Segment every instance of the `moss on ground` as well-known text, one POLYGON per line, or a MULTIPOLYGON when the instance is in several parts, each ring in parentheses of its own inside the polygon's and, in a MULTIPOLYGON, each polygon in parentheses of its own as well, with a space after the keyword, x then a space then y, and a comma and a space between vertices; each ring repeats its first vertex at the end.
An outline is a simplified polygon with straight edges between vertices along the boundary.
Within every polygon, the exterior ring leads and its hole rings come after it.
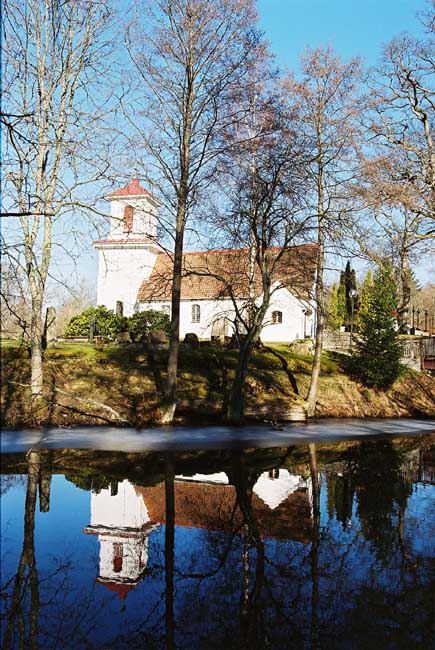
MULTIPOLYGON (((111 423, 139 426, 158 420, 160 395, 159 388, 164 380, 167 351, 161 350, 150 356, 146 350, 135 347, 106 346, 101 350, 86 344, 58 344, 46 352, 45 379, 48 402, 39 413, 31 413, 29 393, 30 362, 26 350, 9 343, 4 346, 2 341, 2 426, 16 427, 40 423, 58 425, 111 423)), ((435 416, 435 379, 419 373, 406 371, 390 390, 384 392, 366 388, 345 374, 343 360, 338 354, 323 353, 317 411, 318 417, 366 417, 435 416)), ((221 417, 237 361, 237 352, 203 344, 199 350, 182 349, 180 355, 178 418, 186 420, 214 421, 221 417)), ((308 390, 312 360, 310 356, 293 354, 282 343, 255 353, 252 358, 246 384, 247 409, 251 413, 266 406, 273 410, 278 421, 281 413, 302 402, 308 390)))

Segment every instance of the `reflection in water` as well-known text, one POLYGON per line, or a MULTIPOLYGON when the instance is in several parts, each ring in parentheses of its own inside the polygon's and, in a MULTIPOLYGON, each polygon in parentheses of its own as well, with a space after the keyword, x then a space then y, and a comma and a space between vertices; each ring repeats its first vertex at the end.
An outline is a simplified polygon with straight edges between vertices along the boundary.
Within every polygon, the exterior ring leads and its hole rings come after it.
POLYGON ((4 648, 120 648, 302 648, 336 650, 379 648, 383 650, 431 648, 435 635, 435 450, 431 437, 394 445, 383 440, 367 441, 331 451, 313 443, 304 449, 213 452, 205 454, 117 455, 87 452, 87 464, 64 451, 45 457, 43 452, 30 452, 28 459, 16 455, 5 462, 8 471, 27 471, 24 510, 24 533, 21 553, 16 547, 18 535, 10 535, 23 487, 6 479, 4 496, 2 570, 2 635, 4 648), (78 488, 57 476, 51 483, 51 472, 66 473, 78 488), (62 518, 67 509, 72 519, 62 518), (40 513, 36 512, 38 489, 40 513), (91 473, 87 466, 101 469, 91 473))

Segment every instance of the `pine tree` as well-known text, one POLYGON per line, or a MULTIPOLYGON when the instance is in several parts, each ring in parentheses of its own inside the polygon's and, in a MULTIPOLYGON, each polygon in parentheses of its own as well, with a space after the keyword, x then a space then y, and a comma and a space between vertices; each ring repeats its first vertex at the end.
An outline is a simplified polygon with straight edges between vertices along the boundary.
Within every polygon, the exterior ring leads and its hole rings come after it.
POLYGON ((396 304, 396 290, 391 267, 386 265, 380 267, 376 272, 371 289, 369 290, 370 284, 366 282, 364 302, 360 311, 360 330, 355 352, 351 362, 353 373, 368 386, 385 389, 391 386, 401 372, 401 349, 393 318, 393 314, 396 304))

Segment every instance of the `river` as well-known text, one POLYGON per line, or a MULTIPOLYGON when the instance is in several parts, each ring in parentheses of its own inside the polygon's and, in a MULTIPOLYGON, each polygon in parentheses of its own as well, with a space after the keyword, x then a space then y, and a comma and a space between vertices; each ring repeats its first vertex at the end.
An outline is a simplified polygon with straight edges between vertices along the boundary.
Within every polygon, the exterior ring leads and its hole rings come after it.
POLYGON ((127 650, 139 648, 182 648, 188 650, 215 648, 271 648, 345 650, 417 650, 434 648, 435 632, 435 422, 412 420, 327 420, 306 425, 178 428, 145 430, 95 428, 12 431, 2 433, 1 520, 1 596, 2 648, 127 650))

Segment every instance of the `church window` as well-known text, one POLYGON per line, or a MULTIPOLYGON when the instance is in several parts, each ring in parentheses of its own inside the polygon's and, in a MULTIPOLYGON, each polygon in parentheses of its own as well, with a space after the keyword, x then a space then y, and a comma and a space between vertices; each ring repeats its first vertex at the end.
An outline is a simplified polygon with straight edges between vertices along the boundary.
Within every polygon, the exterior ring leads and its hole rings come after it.
POLYGON ((134 210, 132 206, 126 206, 124 209, 124 232, 128 233, 132 232, 133 228, 133 218, 134 210))
POLYGON ((272 323, 275 324, 281 324, 282 322, 282 312, 280 311, 273 311, 272 314, 272 323))
POLYGON ((123 558, 123 543, 113 543, 113 571, 117 573, 122 572, 123 558))
POLYGON ((200 305, 196 304, 192 305, 192 322, 195 323, 199 323, 200 321, 200 305))

